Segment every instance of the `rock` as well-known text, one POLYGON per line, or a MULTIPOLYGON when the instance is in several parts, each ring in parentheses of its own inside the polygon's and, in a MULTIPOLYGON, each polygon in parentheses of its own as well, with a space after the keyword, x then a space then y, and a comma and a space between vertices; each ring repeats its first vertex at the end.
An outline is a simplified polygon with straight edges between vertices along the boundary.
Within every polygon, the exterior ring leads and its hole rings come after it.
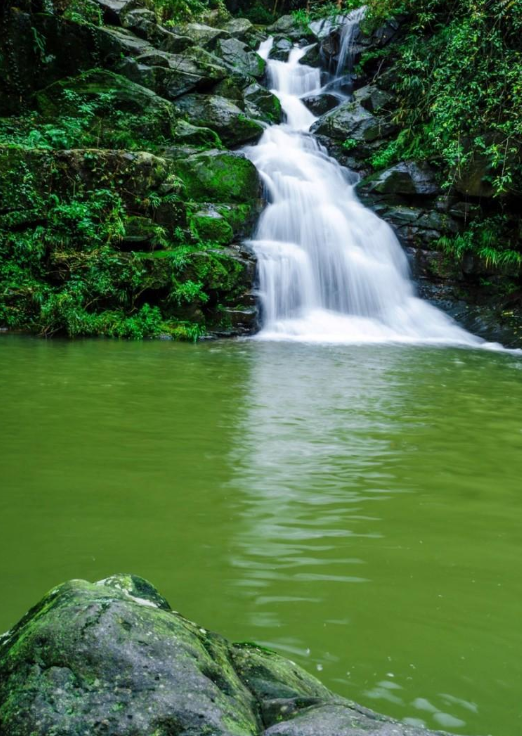
POLYGON ((142 6, 141 0, 93 0, 100 8, 102 12, 104 21, 110 24, 117 24, 121 23, 127 14, 134 9, 142 6))
POLYGON ((230 34, 225 30, 219 28, 215 28, 201 23, 186 23, 174 27, 173 31, 178 35, 189 37, 195 45, 211 50, 215 49, 220 39, 230 38, 230 34))
POLYGON ((257 171, 254 165, 247 159, 242 154, 217 150, 196 154, 175 162, 176 171, 184 182, 188 198, 200 202, 233 203, 248 203, 251 207, 256 206, 260 195, 260 183, 257 171))
POLYGON ((322 66, 322 59, 319 44, 314 42, 313 44, 309 45, 305 54, 301 58, 298 63, 313 67, 318 67, 322 66))
POLYGON ((154 50, 150 43, 143 39, 138 37, 128 30, 123 28, 105 27, 97 28, 96 32, 98 48, 101 59, 104 63, 113 63, 123 57, 130 56, 134 57, 154 50))
POLYGON ((292 40, 296 41, 307 38, 312 39, 314 38, 314 34, 308 25, 302 23, 292 15, 285 15, 281 17, 273 24, 266 29, 270 35, 282 35, 292 40))
POLYGON ((122 23, 124 28, 131 31, 138 36, 150 42, 155 42, 158 35, 158 25, 156 15, 152 10, 145 8, 138 8, 125 14, 122 23))
POLYGON ((274 39, 274 43, 270 51, 269 56, 270 59, 286 62, 292 49, 294 45, 289 39, 283 36, 275 37, 274 39))
POLYGON ((234 18, 223 25, 223 30, 227 32, 232 37, 241 41, 247 42, 253 35, 256 35, 256 31, 253 24, 247 18, 234 18))
MULTIPOLYGON (((431 736, 428 731, 393 721, 332 694, 318 681, 296 665, 273 652, 250 644, 233 644, 171 610, 169 604, 147 581, 132 575, 117 575, 94 584, 77 579, 54 589, 0 640, 0 731, 11 736, 79 735, 130 736, 171 736, 175 734, 225 736, 385 736, 431 736)), ((226 306, 227 329, 235 319, 241 326, 256 316, 250 307, 226 306)), ((201 269, 210 256, 208 252, 195 253, 194 269, 201 269)), ((147 257, 158 269, 169 268, 169 260, 147 257)), ((235 264, 244 273, 245 256, 238 250, 235 264)), ((206 288, 212 293, 211 279, 206 288)))
POLYGON ((182 54, 177 55, 150 49, 148 53, 144 53, 137 57, 124 59, 116 64, 116 71, 138 84, 152 90, 162 97, 173 100, 189 92, 207 89, 227 76, 227 71, 225 67, 219 65, 219 59, 200 48, 192 46, 182 54))
POLYGON ((226 245, 231 243, 234 235, 233 230, 225 217, 217 211, 213 205, 207 205, 206 207, 195 212, 190 218, 190 226, 192 231, 199 240, 210 242, 220 245, 226 245))
POLYGON ((400 163, 383 171, 377 173, 360 182, 359 188, 367 192, 384 195, 414 195, 423 197, 437 195, 440 190, 433 171, 428 164, 417 163, 409 161, 400 163))
POLYGON ((255 78, 259 78, 263 77, 266 65, 264 60, 255 52, 250 50, 246 44, 238 39, 233 38, 219 40, 216 49, 216 53, 230 69, 242 75, 251 76, 255 78))
POLYGON ((223 148, 220 138, 214 131, 208 128, 195 126, 183 120, 179 120, 177 123, 172 135, 172 139, 174 143, 180 146, 184 146, 193 147, 205 150, 210 149, 218 149, 223 148))
POLYGON ((339 105, 339 100, 335 95, 324 93, 322 94, 310 96, 302 99, 302 101, 311 111, 315 115, 319 117, 324 115, 339 105))
POLYGON ((355 91, 353 96, 355 100, 367 110, 372 113, 378 113, 390 106, 390 104, 393 99, 392 94, 380 89, 374 85, 367 85, 355 91))
POLYGON ((66 92, 72 92, 86 100, 95 100, 101 94, 106 94, 110 96, 110 104, 113 108, 126 113, 147 115, 148 117, 163 118, 170 123, 173 122, 173 109, 171 104, 148 89, 135 83, 120 75, 101 69, 94 69, 76 77, 63 79, 44 89, 35 96, 38 108, 45 116, 50 117, 65 113, 73 117, 77 111, 77 100, 69 98, 66 92))
POLYGON ((271 124, 279 124, 282 120, 282 111, 281 104, 278 97, 257 83, 252 83, 243 91, 243 97, 248 114, 255 119, 259 119, 271 124))
POLYGON ((184 116, 194 125, 209 128, 217 132, 223 142, 229 146, 235 146, 257 138, 262 134, 263 128, 259 123, 245 116, 241 109, 228 99, 215 95, 203 95, 191 94, 182 97, 174 103, 178 113, 184 116))
POLYGON ((154 238, 157 225, 149 218, 138 216, 130 216, 125 223, 125 233, 121 238, 126 250, 141 250, 145 244, 150 244, 154 238))
POLYGON ((476 155, 472 160, 460 169, 457 173, 455 181, 455 189, 461 194, 473 197, 484 197, 488 198, 494 196, 494 189, 491 183, 488 179, 488 174, 490 174, 490 162, 486 156, 476 155))
POLYGON ((356 102, 349 101, 341 105, 334 110, 321 117, 311 128, 311 132, 337 140, 345 140, 349 138, 359 141, 370 143, 378 139, 385 138, 394 132, 395 126, 374 116, 356 102))

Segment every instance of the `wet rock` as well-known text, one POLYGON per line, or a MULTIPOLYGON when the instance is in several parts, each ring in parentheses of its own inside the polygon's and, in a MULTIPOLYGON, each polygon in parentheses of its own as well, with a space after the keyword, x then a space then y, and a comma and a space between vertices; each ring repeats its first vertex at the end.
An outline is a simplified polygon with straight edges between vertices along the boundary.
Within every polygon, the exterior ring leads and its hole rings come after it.
POLYGON ((253 83, 246 88, 243 93, 243 97, 248 114, 253 118, 262 120, 271 124, 276 124, 281 122, 282 118, 282 110, 280 101, 276 96, 257 83, 253 83))
POLYGON ((319 44, 315 43, 309 46, 306 52, 299 61, 299 63, 305 65, 313 67, 321 67, 323 62, 321 54, 319 44))
POLYGON ((216 53, 230 69, 243 75, 261 78, 264 74, 266 65, 264 60, 255 52, 251 50, 245 43, 235 38, 219 39, 216 49, 216 53))
POLYGON ((66 93, 73 92, 87 100, 96 100, 100 94, 109 94, 111 106, 119 111, 134 114, 142 114, 148 117, 147 123, 151 124, 152 119, 163 121, 168 125, 168 130, 173 122, 173 109, 169 102, 158 96, 148 89, 132 82, 125 77, 105 70, 95 69, 76 77, 61 80, 46 88, 36 95, 36 100, 38 108, 45 116, 50 117, 66 113, 72 116, 77 112, 77 101, 66 93))
POLYGON ((281 17, 273 24, 266 29, 270 35, 282 35, 294 41, 298 41, 302 39, 308 39, 313 40, 314 34, 308 25, 304 24, 292 15, 285 15, 281 17))
POLYGON ((359 188, 367 192, 378 194, 432 196, 439 193, 440 189, 433 171, 428 165, 409 161, 411 162, 402 162, 394 166, 370 176, 359 184, 359 188))
MULTIPOLYGON (((218 149, 223 147, 220 139, 216 132, 208 128, 195 126, 184 120, 178 120, 172 134, 172 141, 178 146, 191 147, 199 149, 218 149)), ((169 149, 166 148, 167 154, 169 149)))
POLYGON ((132 10, 136 8, 140 8, 143 4, 140 0, 93 0, 100 8, 102 12, 104 21, 107 23, 114 23, 118 24, 122 22, 126 15, 132 10))
MULTIPOLYGON (((233 644, 171 610, 169 604, 147 581, 132 575, 117 575, 94 584, 77 579, 54 589, 0 640, 0 731, 11 736, 79 735, 130 736, 171 736, 175 734, 225 736, 395 736, 431 736, 427 730, 404 725, 334 695, 301 668, 273 652, 248 644, 233 644)), ((252 307, 246 304, 226 306, 220 332, 241 331, 257 318, 252 307)), ((248 270, 248 255, 239 249, 227 260, 245 274, 248 270)), ((170 274, 169 260, 149 257, 143 261, 154 262, 158 280, 170 274)), ((211 257, 208 251, 195 254, 203 262, 211 257)), ((212 277, 206 286, 212 294, 212 277)), ((198 307, 191 316, 197 318, 198 307)))
POLYGON ((379 113, 384 109, 388 109, 393 99, 392 95, 374 85, 368 85, 359 89, 354 92, 354 99, 367 110, 372 113, 379 113))
POLYGON ((126 13, 122 21, 123 27, 131 31, 138 36, 150 41, 154 41, 158 33, 158 26, 155 13, 147 8, 139 8, 126 13))
POLYGON ((349 101, 319 119, 311 128, 311 132, 337 140, 344 140, 351 138, 357 141, 369 143, 387 137, 394 132, 395 126, 374 116, 358 103, 349 101))
POLYGON ((339 100, 335 95, 324 93, 325 94, 315 95, 303 98, 302 101, 311 111, 315 115, 319 117, 324 115, 339 105, 339 100))
POLYGON ((256 35, 256 30, 253 24, 247 18, 234 18, 223 25, 223 30, 227 32, 232 37, 242 41, 246 42, 254 36, 256 35))
POLYGON ((263 127, 257 122, 247 117, 238 106, 228 99, 215 95, 202 95, 192 94, 185 95, 174 103, 179 114, 186 117, 193 125, 209 128, 217 132, 223 142, 229 146, 236 146, 257 138, 263 133, 263 127))
POLYGON ((488 198, 494 196, 494 189, 490 180, 487 179, 490 172, 490 163, 487 157, 476 155, 474 159, 460 169, 455 181, 455 189, 461 194, 474 197, 483 197, 488 198))
POLYGON ((294 46, 293 42, 284 36, 274 37, 274 43, 271 49, 269 54, 269 58, 274 60, 286 62, 292 49, 294 46))
POLYGON ((191 229, 198 239, 202 241, 206 241, 221 245, 226 245, 232 242, 234 235, 232 228, 225 217, 217 211, 216 207, 208 204, 205 208, 199 209, 191 215, 190 222, 191 229))
POLYGON ((220 39, 230 38, 229 33, 222 29, 213 27, 200 23, 187 23, 174 26, 173 31, 177 34, 191 38, 194 44, 205 48, 209 50, 215 49, 220 39))

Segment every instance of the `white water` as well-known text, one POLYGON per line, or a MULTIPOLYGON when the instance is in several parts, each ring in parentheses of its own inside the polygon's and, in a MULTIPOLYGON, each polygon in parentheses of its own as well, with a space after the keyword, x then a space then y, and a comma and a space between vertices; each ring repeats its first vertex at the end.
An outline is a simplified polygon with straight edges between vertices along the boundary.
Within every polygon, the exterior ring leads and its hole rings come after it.
POLYGON ((261 44, 259 52, 267 61, 272 91, 279 97, 287 119, 285 123, 267 128, 257 146, 246 148, 246 154, 256 166, 266 187, 269 203, 260 218, 254 240, 250 241, 258 260, 263 326, 258 339, 340 343, 398 342, 454 344, 472 346, 486 345, 481 339, 470 334, 443 313, 415 295, 405 254, 390 227, 358 201, 354 191, 356 177, 327 155, 308 130, 316 119, 299 99, 320 89, 320 71, 298 63, 307 49, 294 48, 287 62, 267 60, 273 40, 261 44))
POLYGON ((354 43, 360 23, 363 19, 367 8, 364 6, 354 10, 347 17, 341 27, 340 48, 337 65, 336 76, 340 77, 343 73, 348 62, 348 71, 352 71, 354 54, 354 43))

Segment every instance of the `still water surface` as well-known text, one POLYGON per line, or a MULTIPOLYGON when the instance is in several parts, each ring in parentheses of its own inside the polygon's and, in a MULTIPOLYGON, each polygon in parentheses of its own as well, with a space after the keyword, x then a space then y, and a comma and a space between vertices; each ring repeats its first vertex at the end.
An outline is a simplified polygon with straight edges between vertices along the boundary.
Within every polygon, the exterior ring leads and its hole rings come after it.
POLYGON ((522 731, 522 358, 476 350, 399 347, 328 347, 248 342, 209 343, 191 346, 158 342, 128 343, 108 341, 47 342, 20 337, 1 337, 0 342, 1 423, 0 486, 0 631, 9 628, 50 586, 75 576, 95 580, 117 571, 131 571, 150 579, 183 614, 236 640, 256 640, 290 656, 338 692, 392 716, 459 733, 519 736, 522 731))

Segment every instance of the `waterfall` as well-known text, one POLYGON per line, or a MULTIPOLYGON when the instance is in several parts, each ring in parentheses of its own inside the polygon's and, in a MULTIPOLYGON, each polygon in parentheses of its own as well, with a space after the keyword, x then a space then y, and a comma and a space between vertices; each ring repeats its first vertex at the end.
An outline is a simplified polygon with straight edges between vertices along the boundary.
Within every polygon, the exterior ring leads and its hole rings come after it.
POLYGON ((363 19, 366 11, 366 5, 354 10, 346 17, 341 27, 340 48, 337 64, 336 73, 337 78, 341 77, 346 67, 350 73, 353 69, 354 55, 354 43, 358 33, 360 23, 363 19))
MULTIPOLYGON (((399 342, 455 344, 474 346, 484 344, 481 339, 468 333, 442 312, 415 295, 406 257, 391 228, 358 201, 353 188, 358 178, 331 158, 308 131, 316 119, 300 99, 321 88, 320 71, 299 63, 308 48, 294 47, 287 62, 268 59, 273 39, 261 43, 259 52, 267 61, 270 86, 281 102, 287 122, 268 127, 257 145, 244 150, 258 169, 265 187, 268 203, 260 218, 254 237, 249 243, 257 256, 262 324, 258 339, 346 343, 377 342, 399 342)), ((344 33, 343 59, 345 64, 358 23, 353 15, 354 25, 344 33)))

